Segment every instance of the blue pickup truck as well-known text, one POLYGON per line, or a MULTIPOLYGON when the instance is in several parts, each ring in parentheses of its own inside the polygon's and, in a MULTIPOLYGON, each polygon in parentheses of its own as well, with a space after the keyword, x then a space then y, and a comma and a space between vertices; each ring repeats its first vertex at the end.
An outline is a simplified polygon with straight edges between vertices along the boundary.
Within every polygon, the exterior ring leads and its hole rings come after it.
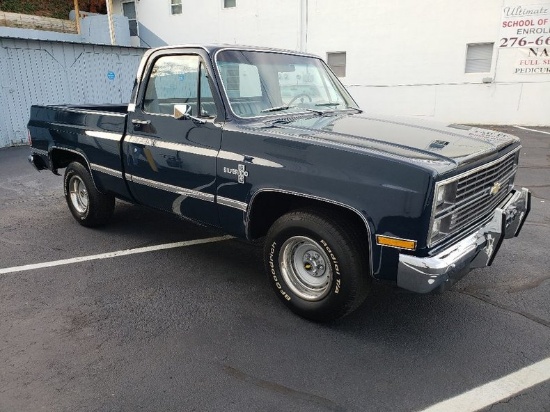
POLYGON ((105 225, 113 213, 115 198, 163 210, 201 224, 212 226, 241 239, 264 240, 265 271, 277 295, 293 312, 315 321, 328 321, 348 314, 364 301, 374 281, 392 283, 404 289, 420 293, 443 290, 472 269, 490 265, 504 239, 517 236, 530 209, 530 191, 513 188, 520 150, 520 140, 508 134, 457 124, 435 125, 420 120, 376 117, 363 113, 330 69, 316 56, 282 50, 234 46, 178 46, 149 50, 141 62, 129 105, 32 106, 28 127, 31 144, 30 162, 39 170, 48 169, 56 173, 64 167, 64 190, 68 207, 75 219, 84 226, 105 225))

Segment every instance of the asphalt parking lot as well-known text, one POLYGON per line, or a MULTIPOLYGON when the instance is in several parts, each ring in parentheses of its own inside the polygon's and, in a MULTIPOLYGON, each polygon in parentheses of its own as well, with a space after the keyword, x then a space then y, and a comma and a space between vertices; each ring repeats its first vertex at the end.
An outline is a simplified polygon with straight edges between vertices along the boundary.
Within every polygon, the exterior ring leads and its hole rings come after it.
MULTIPOLYGON (((280 304, 265 278, 259 246, 218 238, 221 234, 161 213, 119 202, 110 226, 100 229, 81 228, 70 215, 63 197, 62 178, 47 172, 37 173, 26 161, 28 147, 0 149, 0 270, 0 330, 0 411, 404 411, 423 410, 550 358, 550 129, 499 128, 522 137, 521 165, 515 184, 528 187, 533 191, 532 211, 519 238, 505 242, 493 266, 470 273, 451 290, 441 295, 416 295, 379 285, 364 305, 349 317, 331 324, 320 325, 298 318, 280 304), (76 262, 73 258, 207 238, 206 243, 182 243, 178 247, 76 262), (10 268, 72 258, 63 265, 5 270, 10 268)), ((492 411, 550 411, 550 381, 544 381, 486 407, 492 411)), ((496 390, 492 388, 479 394, 469 410, 484 407, 482 400, 496 390)))

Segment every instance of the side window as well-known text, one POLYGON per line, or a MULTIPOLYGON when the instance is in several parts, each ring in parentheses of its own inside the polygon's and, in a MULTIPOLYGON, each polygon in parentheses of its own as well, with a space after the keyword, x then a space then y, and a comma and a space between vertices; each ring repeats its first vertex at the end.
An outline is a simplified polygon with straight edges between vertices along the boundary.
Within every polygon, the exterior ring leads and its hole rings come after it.
POLYGON ((169 115, 173 114, 173 108, 175 104, 187 104, 191 106, 192 110, 191 114, 196 115, 197 110, 199 75, 199 57, 191 55, 180 55, 178 56, 163 56, 156 61, 150 75, 145 93, 143 105, 143 110, 148 113, 169 115))

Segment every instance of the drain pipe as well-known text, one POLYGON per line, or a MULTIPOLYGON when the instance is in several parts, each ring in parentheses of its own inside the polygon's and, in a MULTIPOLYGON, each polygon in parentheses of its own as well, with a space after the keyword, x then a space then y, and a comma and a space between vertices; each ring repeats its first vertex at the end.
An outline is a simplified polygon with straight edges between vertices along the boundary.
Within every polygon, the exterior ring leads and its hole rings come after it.
POLYGON ((300 15, 300 52, 307 52, 307 47, 308 25, 308 17, 309 5, 308 7, 309 0, 301 0, 300 8, 301 6, 300 15))

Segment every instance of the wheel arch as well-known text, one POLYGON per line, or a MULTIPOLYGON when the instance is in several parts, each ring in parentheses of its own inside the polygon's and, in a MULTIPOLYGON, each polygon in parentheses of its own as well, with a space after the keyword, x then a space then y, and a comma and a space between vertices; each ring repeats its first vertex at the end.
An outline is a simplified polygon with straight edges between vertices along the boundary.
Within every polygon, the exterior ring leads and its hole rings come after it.
POLYGON ((368 217, 352 206, 334 200, 297 192, 275 189, 260 189, 252 195, 246 215, 245 226, 246 235, 249 240, 253 240, 258 239, 266 235, 272 224, 280 217, 293 210, 305 208, 315 208, 329 211, 340 214, 347 218, 355 221, 364 232, 367 239, 369 265, 368 263, 370 277, 373 277, 373 267, 372 258, 373 250, 372 237, 373 229, 370 224, 368 217))
POLYGON ((57 174, 57 169, 66 168, 71 162, 76 161, 80 162, 88 171, 90 175, 95 188, 100 192, 104 193, 101 187, 99 187, 94 177, 90 163, 86 156, 81 152, 73 149, 63 148, 54 146, 50 149, 49 154, 50 161, 51 163, 52 171, 57 174))

